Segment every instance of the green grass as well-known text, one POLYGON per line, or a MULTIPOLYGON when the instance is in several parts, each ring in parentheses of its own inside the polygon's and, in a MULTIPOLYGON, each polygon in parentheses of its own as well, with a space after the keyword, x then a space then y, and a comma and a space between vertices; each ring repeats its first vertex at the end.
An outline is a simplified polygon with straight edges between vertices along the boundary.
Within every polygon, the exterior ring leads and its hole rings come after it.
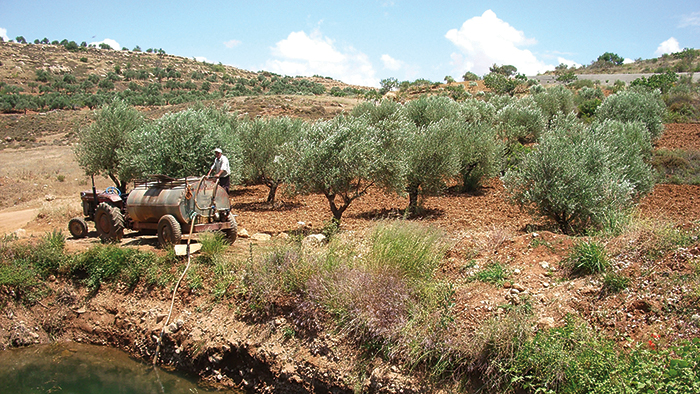
POLYGON ((663 183, 700 185, 700 151, 675 149, 676 150, 663 149, 659 149, 655 151, 650 164, 656 169, 659 177, 658 181, 663 183))
POLYGON ((228 248, 228 244, 224 234, 220 232, 204 232, 199 237, 199 242, 202 246, 199 254, 196 258, 197 262, 204 265, 215 265, 228 248))
POLYGON ((508 274, 507 267, 499 262, 495 261, 489 263, 482 269, 478 271, 474 274, 473 279, 481 282, 488 283, 496 285, 500 285, 508 278, 508 274))
POLYGON ((570 265, 574 272, 585 275, 605 272, 610 266, 605 247, 599 242, 592 240, 581 240, 574 244, 567 259, 568 264, 570 265))
POLYGON ((610 292, 616 293, 626 289, 631 281, 629 277, 619 273, 610 272, 603 275, 603 284, 604 288, 610 292))

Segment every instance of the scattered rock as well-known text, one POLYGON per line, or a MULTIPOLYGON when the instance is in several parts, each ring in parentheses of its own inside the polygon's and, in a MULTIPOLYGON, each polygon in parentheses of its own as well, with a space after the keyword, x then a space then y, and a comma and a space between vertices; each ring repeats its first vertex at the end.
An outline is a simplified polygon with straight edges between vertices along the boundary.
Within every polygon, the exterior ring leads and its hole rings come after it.
POLYGON ((521 284, 517 283, 513 283, 512 287, 520 292, 525 291, 525 287, 521 284))
POLYGON ((12 346, 19 347, 28 346, 39 342, 39 336, 37 333, 33 332, 25 326, 24 322, 20 321, 18 325, 14 326, 12 332, 10 336, 10 342, 12 346))
POLYGON ((550 329, 555 327, 555 322, 554 318, 550 317, 544 317, 539 319, 537 323, 537 327, 540 329, 550 329))
POLYGON ((257 234, 253 234, 250 238, 252 240, 263 242, 269 241, 271 240, 271 236, 270 234, 262 233, 255 233, 257 234))
POLYGON ((27 232, 26 231, 26 230, 21 228, 16 230, 12 233, 18 238, 21 238, 26 237, 27 232))
POLYGON ((48 194, 49 195, 45 195, 45 201, 54 201, 56 197, 52 195, 48 194))
MULTIPOLYGON (((186 256, 187 254, 187 245, 185 244, 174 245, 175 254, 178 256, 186 256)), ((196 243, 192 243, 194 244, 190 244, 190 255, 194 254, 200 251, 202 247, 202 244, 196 243)))
POLYGON ((249 238, 250 236, 248 232, 245 228, 240 228, 237 233, 239 238, 249 238))
POLYGON ((550 266, 548 262, 546 261, 542 261, 541 263, 540 261, 540 266, 544 269, 546 270, 550 268, 550 266))
POLYGON ((321 246, 326 242, 326 238, 325 235, 321 234, 311 234, 303 239, 302 242, 302 246, 307 247, 317 247, 321 246))

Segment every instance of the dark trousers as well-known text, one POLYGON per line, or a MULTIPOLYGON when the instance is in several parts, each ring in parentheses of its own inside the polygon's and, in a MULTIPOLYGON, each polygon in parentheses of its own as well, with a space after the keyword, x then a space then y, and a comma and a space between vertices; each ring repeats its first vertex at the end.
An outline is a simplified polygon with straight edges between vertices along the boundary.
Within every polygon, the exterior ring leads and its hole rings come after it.
POLYGON ((219 180, 219 186, 223 187, 226 191, 228 193, 230 185, 230 176, 226 176, 224 177, 220 177, 219 180))

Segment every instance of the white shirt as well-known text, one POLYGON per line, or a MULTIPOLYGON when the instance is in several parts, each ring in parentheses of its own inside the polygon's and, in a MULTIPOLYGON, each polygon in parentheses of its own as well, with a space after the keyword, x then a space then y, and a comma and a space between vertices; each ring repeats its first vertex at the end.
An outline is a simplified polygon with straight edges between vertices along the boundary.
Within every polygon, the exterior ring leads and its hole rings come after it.
POLYGON ((215 159, 211 169, 213 173, 212 175, 216 176, 220 170, 223 170, 221 177, 225 177, 230 175, 230 168, 229 161, 226 156, 222 154, 219 158, 215 159))

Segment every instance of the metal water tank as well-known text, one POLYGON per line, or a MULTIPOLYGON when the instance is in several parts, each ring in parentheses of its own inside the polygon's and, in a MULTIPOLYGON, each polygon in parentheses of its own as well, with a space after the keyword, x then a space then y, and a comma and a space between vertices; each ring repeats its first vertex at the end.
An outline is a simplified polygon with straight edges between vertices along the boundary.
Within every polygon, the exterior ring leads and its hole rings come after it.
POLYGON ((228 195, 224 189, 216 184, 213 179, 205 179, 200 182, 201 178, 194 177, 175 179, 163 176, 159 176, 136 182, 134 188, 129 194, 127 201, 127 211, 129 216, 134 222, 147 223, 156 223, 165 215, 172 215, 179 223, 189 223, 191 215, 195 210, 199 215, 198 222, 211 222, 214 214, 218 211, 230 210, 228 195))

